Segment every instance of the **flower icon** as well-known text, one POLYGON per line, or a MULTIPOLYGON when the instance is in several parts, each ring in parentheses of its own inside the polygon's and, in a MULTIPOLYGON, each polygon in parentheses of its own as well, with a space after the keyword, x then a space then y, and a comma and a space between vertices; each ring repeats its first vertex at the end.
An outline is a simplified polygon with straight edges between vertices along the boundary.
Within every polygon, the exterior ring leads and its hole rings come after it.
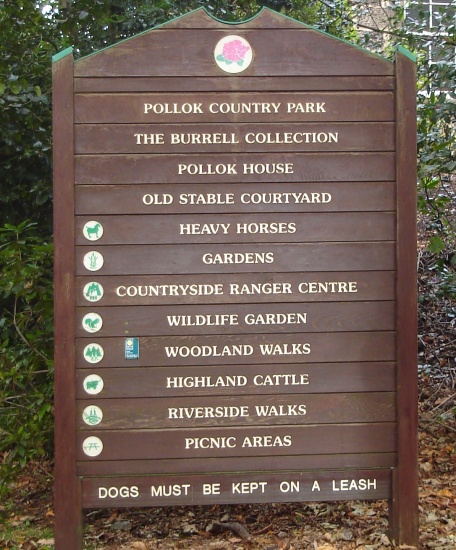
POLYGON ((215 48, 214 55, 217 65, 223 70, 230 73, 237 73, 246 69, 250 64, 252 60, 252 49, 248 42, 242 37, 230 35, 220 40, 215 48))
POLYGON ((241 67, 244 63, 244 58, 246 54, 250 49, 250 47, 245 45, 239 40, 235 39, 227 43, 223 46, 222 54, 217 56, 217 60, 227 63, 227 64, 236 63, 241 67))

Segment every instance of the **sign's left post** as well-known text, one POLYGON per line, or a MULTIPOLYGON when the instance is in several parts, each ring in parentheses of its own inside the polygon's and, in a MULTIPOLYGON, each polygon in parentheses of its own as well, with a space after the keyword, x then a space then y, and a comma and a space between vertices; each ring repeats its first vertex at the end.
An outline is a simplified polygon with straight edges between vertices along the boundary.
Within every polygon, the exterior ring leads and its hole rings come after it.
POLYGON ((54 404, 55 426, 55 550, 82 550, 82 521, 81 482, 76 473, 75 361, 75 318, 74 314, 75 298, 74 201, 74 163, 73 56, 70 48, 53 57, 53 155, 54 177, 54 301, 55 369, 55 400, 54 404))

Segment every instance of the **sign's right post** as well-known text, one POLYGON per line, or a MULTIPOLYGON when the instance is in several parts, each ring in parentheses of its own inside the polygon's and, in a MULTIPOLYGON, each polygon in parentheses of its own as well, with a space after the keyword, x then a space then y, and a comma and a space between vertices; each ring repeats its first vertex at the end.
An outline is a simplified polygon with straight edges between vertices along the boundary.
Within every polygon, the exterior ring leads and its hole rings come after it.
POLYGON ((417 280, 416 237, 416 71, 415 60, 407 50, 399 48, 396 55, 396 127, 397 231, 397 276, 396 287, 397 309, 396 319, 397 325, 397 450, 397 468, 393 469, 392 484, 392 496, 390 504, 390 529, 395 542, 418 546, 418 513, 417 408, 417 294, 416 285, 409 283, 417 280))

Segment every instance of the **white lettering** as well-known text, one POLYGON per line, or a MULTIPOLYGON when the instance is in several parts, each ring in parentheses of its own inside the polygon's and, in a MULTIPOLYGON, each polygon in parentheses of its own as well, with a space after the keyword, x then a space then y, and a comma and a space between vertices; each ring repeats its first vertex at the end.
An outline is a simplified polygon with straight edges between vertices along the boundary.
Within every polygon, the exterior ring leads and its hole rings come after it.
POLYGON ((202 260, 206 265, 227 264, 272 264, 274 261, 274 253, 272 252, 258 253, 248 252, 246 253, 207 253, 202 256, 202 260))

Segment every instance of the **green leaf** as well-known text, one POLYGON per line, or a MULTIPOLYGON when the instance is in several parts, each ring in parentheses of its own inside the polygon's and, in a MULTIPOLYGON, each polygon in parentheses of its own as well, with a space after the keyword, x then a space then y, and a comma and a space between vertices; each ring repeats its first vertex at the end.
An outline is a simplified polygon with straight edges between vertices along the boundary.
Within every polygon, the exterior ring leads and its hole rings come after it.
POLYGON ((441 251, 445 249, 445 244, 441 238, 437 236, 434 236, 430 238, 430 240, 428 248, 431 253, 435 253, 437 254, 441 252, 441 251))
POLYGON ((216 58, 217 61, 224 62, 226 61, 223 55, 221 54, 219 54, 216 58))
POLYGON ((1 96, 4 92, 6 88, 6 84, 4 82, 0 82, 0 94, 1 96))
POLYGON ((21 89, 21 85, 18 82, 14 81, 9 84, 9 87, 12 93, 16 95, 20 93, 21 89))
POLYGON ((244 59, 240 59, 242 60, 238 60, 237 63, 238 65, 242 67, 244 63, 244 59))

